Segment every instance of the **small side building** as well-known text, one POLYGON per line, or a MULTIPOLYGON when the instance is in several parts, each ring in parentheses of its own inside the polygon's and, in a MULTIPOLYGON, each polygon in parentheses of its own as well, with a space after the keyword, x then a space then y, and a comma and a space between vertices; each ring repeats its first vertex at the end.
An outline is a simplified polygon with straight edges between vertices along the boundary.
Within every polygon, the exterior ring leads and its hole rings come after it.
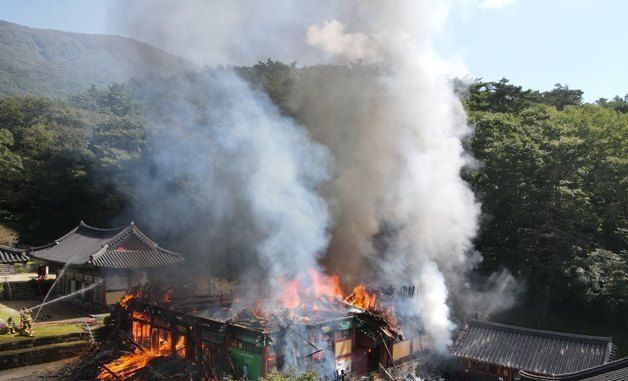
POLYGON ((520 374, 521 381, 624 381, 628 380, 628 357, 602 365, 577 372, 562 374, 551 376, 542 376, 523 371, 520 374))
POLYGON ((599 337, 556 332, 519 327, 473 319, 466 319, 450 350, 458 363, 462 378, 470 380, 516 380, 522 371, 544 376, 576 372, 606 364, 616 359, 617 352, 610 337, 599 337))
POLYGON ((158 268, 183 263, 183 257, 176 253, 162 248, 140 231, 138 227, 132 222, 128 225, 107 229, 90 226, 81 221, 79 225, 61 238, 47 245, 35 248, 30 252, 30 256, 48 263, 51 271, 56 273, 59 280, 54 291, 59 295, 68 295, 83 289, 87 291, 76 294, 76 299, 86 303, 104 307, 116 304, 129 288, 149 282, 152 271, 158 268))
POLYGON ((0 265, 7 265, 24 264, 28 262, 29 258, 27 254, 27 249, 21 248, 12 247, 0 245, 0 265))

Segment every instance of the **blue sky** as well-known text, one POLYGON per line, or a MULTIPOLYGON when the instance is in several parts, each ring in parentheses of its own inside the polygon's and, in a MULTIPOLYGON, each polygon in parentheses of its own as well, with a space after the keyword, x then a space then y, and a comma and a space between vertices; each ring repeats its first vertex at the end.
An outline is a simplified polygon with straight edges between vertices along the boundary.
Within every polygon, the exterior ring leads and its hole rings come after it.
MULTIPOLYGON (((507 77, 514 83, 533 89, 550 89, 556 81, 585 91, 585 99, 591 101, 601 97, 609 97, 628 94, 628 0, 457 0, 461 3, 452 12, 445 30, 438 43, 438 49, 443 55, 463 62, 472 76, 492 80, 507 77)), ((109 20, 109 8, 117 0, 0 0, 0 19, 38 28, 48 28, 87 33, 107 33, 122 34, 109 20)))

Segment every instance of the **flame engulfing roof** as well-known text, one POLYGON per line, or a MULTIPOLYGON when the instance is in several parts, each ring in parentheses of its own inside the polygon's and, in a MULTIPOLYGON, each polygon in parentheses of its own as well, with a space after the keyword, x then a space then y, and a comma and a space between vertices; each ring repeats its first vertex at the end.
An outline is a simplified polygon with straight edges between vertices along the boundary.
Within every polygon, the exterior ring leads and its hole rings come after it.
POLYGON ((547 375, 575 372, 604 364, 612 360, 613 348, 611 337, 598 337, 538 330, 507 325, 472 319, 467 319, 454 344, 451 349, 452 355, 459 357, 536 373, 547 375))
POLYGON ((183 262, 181 255, 162 248, 141 232, 134 223, 119 227, 108 229, 98 228, 90 226, 81 221, 79 225, 67 234, 50 244, 33 249, 31 256, 40 259, 64 264, 89 265, 107 268, 148 268, 179 263, 183 262))

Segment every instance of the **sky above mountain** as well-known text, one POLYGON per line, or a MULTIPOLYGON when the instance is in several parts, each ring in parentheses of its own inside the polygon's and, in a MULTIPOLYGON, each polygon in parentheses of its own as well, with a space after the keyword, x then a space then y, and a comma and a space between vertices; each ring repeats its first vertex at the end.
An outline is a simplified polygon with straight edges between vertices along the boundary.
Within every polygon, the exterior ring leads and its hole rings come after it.
MULTIPOLYGON (((452 63, 452 69, 455 74, 494 80, 506 77, 514 83, 530 88, 545 90, 559 82, 584 91, 586 100, 591 101, 603 97, 622 96, 628 92, 628 35, 625 31, 625 17, 628 13, 628 2, 620 0, 573 0, 555 1, 533 0, 455 0, 437 42, 437 50, 452 63)), ((80 0, 0 0, 0 19, 32 27, 57 29, 81 33, 114 34, 145 40, 150 38, 137 35, 117 22, 123 3, 119 0, 86 1, 80 0)), ((156 39, 148 42, 170 51, 156 39)))

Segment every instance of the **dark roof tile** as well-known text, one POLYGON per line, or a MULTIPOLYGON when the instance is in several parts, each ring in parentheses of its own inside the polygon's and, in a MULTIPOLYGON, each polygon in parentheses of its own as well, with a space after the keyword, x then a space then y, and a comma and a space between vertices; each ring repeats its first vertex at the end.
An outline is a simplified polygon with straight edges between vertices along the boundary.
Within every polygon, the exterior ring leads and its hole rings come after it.
POLYGON ((552 376, 544 376, 524 371, 520 372, 521 381, 556 381, 560 380, 565 381, 628 381, 628 357, 622 359, 576 372, 559 374, 552 376))
POLYGON ((90 226, 81 221, 77 227, 51 244, 32 249, 31 255, 36 258, 64 264, 68 263, 77 265, 90 264, 97 267, 120 268, 147 268, 184 262, 183 258, 178 254, 160 247, 146 236, 132 223, 128 225, 110 229, 103 229, 90 226))
POLYGON ((17 248, 0 245, 0 264, 5 264, 26 263, 29 259, 26 253, 26 249, 17 248))
POLYGON ((492 364, 506 366, 511 368, 529 371, 540 374, 557 374, 577 371, 606 363, 609 359, 612 342, 611 338, 579 335, 538 330, 507 325, 472 319, 467 319, 451 349, 452 355, 492 364))

